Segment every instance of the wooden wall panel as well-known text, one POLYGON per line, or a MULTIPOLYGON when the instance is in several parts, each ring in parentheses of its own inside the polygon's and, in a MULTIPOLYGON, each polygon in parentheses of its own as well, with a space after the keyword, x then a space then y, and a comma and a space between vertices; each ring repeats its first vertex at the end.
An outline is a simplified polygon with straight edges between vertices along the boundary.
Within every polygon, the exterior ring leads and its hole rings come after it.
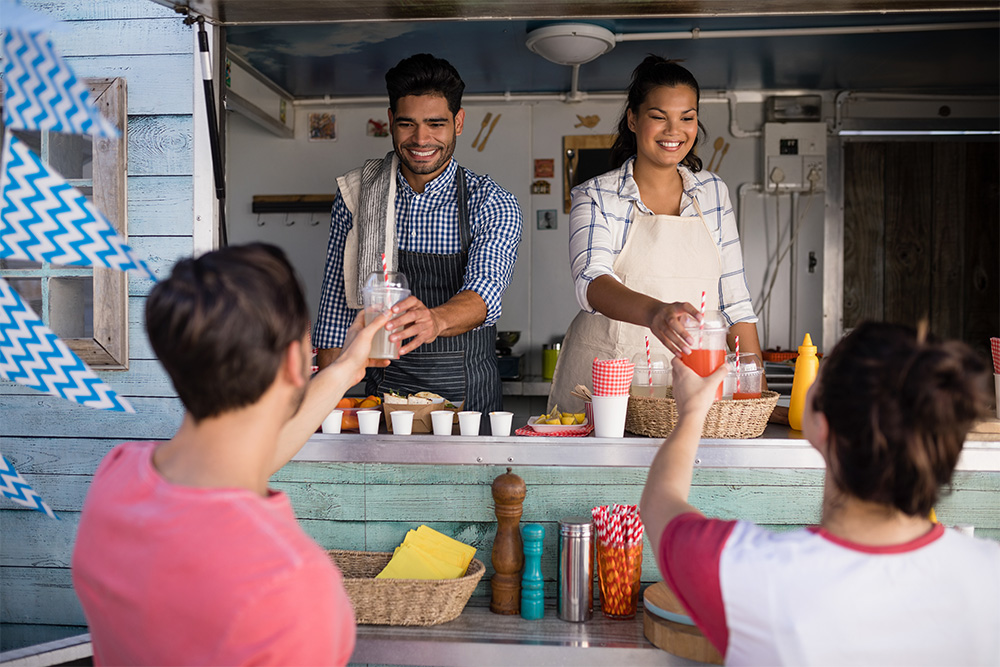
POLYGON ((1000 335, 1000 141, 970 143, 966 155, 966 173, 971 177, 966 179, 964 224, 966 228, 962 282, 964 289, 964 339, 981 352, 985 359, 990 360, 988 337, 1000 335))
POLYGON ((61 399, 40 393, 23 396, 0 393, 0 412, 3 416, 2 435, 5 442, 8 437, 75 437, 88 436, 123 440, 146 439, 168 439, 175 433, 181 422, 183 410, 179 400, 174 398, 127 397, 138 414, 116 413, 96 410, 70 403, 61 399))
POLYGON ((845 329, 853 328, 866 319, 881 319, 884 308, 884 239, 885 197, 883 185, 885 164, 884 146, 868 143, 848 143, 845 148, 844 188, 844 276, 843 325, 845 329))
POLYGON ((193 184, 190 176, 136 176, 128 178, 128 223, 130 235, 145 236, 192 236, 193 184))
POLYGON ((845 148, 844 327, 851 328, 866 318, 914 325, 923 317, 928 317, 934 334, 963 339, 988 357, 988 338, 1000 329, 1000 142, 978 141, 913 141, 849 143, 845 148))
POLYGON ((64 21, 112 19, 137 19, 179 17, 172 9, 148 0, 116 0, 112 2, 94 2, 90 0, 22 0, 22 4, 29 8, 52 16, 64 21))
POLYGON ((915 326, 919 320, 929 315, 930 263, 930 236, 932 211, 933 175, 931 167, 931 144, 899 142, 887 145, 885 157, 885 285, 884 289, 885 309, 885 320, 915 326))
POLYGON ((929 318, 931 330, 941 337, 962 339, 963 334, 963 301, 962 276, 964 241, 966 230, 964 210, 964 186, 966 179, 966 144, 932 144, 933 194, 930 240, 930 261, 932 280, 930 284, 929 318))
MULTIPOLYGON (((304 530, 326 549, 389 551, 401 542, 407 531, 423 523, 476 547, 488 570, 475 595, 489 596, 490 558, 495 529, 489 486, 504 466, 405 466, 366 464, 291 463, 275 475, 273 486, 288 492, 304 530), (387 509, 397 500, 407 507, 395 515, 387 509), (408 478, 402 489, 394 482, 397 475, 408 478)), ((4 533, 26 536, 15 544, 8 542, 0 553, 0 579, 5 585, 4 622, 39 623, 83 623, 75 598, 68 597, 69 567, 79 515, 76 510, 89 484, 89 474, 117 439, 17 439, 5 441, 19 451, 15 465, 38 481, 62 519, 54 522, 35 512, 19 508, 0 511, 4 533), (45 470, 58 470, 60 474, 45 474, 45 470)), ((790 530, 817 520, 823 472, 814 470, 701 470, 697 470, 691 501, 711 516, 751 518, 775 530, 790 530)), ((545 527, 542 567, 546 595, 550 601, 555 594, 558 518, 586 513, 596 503, 638 500, 646 474, 645 468, 527 467, 516 468, 528 485, 523 522, 539 522, 545 527)), ((953 492, 940 501, 937 515, 947 524, 972 523, 981 537, 1000 541, 1000 473, 956 473, 953 492)), ((645 542, 642 581, 649 584, 660 579, 649 542, 645 542)))
POLYGON ((193 166, 193 155, 192 140, 193 130, 190 117, 178 115, 150 115, 130 116, 128 128, 128 175, 156 176, 171 175, 191 175, 193 166))
MULTIPOLYGON (((78 75, 92 77, 125 77, 128 82, 128 115, 146 115, 169 114, 190 115, 193 110, 194 60, 192 55, 105 56, 95 55, 83 57, 66 57, 68 61, 78 75)), ((54 43, 59 49, 59 41, 54 43)))

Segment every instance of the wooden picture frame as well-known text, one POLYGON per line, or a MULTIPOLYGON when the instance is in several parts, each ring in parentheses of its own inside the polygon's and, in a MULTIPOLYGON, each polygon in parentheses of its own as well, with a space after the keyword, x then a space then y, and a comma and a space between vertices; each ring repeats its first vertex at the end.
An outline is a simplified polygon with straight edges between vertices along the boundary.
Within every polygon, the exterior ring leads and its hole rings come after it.
POLYGON ((571 206, 571 192, 572 188, 594 177, 609 171, 613 168, 610 162, 610 152, 617 134, 605 134, 603 135, 567 135, 563 137, 563 171, 564 213, 569 213, 571 206))

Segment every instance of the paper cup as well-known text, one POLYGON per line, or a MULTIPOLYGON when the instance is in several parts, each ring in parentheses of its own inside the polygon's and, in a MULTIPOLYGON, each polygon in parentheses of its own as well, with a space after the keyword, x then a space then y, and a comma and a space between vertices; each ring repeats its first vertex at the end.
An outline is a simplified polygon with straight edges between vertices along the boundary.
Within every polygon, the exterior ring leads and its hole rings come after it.
POLYGON ((356 414, 359 424, 359 430, 361 434, 373 435, 378 433, 382 412, 379 410, 367 410, 359 410, 356 414))
POLYGON ((322 423, 322 432, 326 434, 337 434, 341 433, 341 427, 342 423, 343 411, 339 409, 334 409, 322 423))
POLYGON ((511 430, 513 413, 504 411, 495 411, 489 413, 490 418, 491 430, 492 435, 502 437, 510 435, 511 430))
POLYGON ((475 436, 479 435, 481 418, 481 412, 475 411, 459 411, 458 415, 460 431, 461 435, 466 436, 475 436))
POLYGON ((432 422, 433 433, 437 436, 450 436, 452 432, 454 413, 448 410, 437 410, 430 413, 432 422))
POLYGON ((411 435, 412 431, 414 412, 406 410, 395 410, 390 413, 392 429, 393 433, 397 435, 411 435))
POLYGON ((599 437, 619 438, 624 436, 624 428, 629 396, 624 395, 620 396, 592 396, 594 420, 594 436, 599 437))

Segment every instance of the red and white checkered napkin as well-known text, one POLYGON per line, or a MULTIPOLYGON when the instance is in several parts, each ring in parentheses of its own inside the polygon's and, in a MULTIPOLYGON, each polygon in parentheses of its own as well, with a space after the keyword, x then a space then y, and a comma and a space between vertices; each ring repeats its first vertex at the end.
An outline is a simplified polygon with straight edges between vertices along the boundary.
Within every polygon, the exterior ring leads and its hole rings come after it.
POLYGON ((618 396, 627 395, 633 378, 634 365, 630 360, 624 359, 604 360, 595 359, 592 366, 593 396, 618 396))
POLYGON ((990 341, 993 364, 995 374, 1000 374, 1000 338, 996 337, 991 337, 990 341))

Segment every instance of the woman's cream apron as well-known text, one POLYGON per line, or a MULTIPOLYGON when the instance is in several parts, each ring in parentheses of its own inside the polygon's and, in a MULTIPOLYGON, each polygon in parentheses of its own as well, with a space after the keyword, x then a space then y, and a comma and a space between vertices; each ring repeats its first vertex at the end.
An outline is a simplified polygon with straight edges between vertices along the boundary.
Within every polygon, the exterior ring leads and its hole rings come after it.
MULTIPOLYGON (((613 271, 626 287, 664 302, 689 302, 699 307, 702 290, 706 292, 706 309, 718 309, 721 260, 718 247, 707 226, 698 203, 692 199, 698 218, 667 215, 648 215, 638 211, 622 250, 613 264, 613 271)), ((569 394, 578 383, 592 388, 592 363, 595 357, 602 359, 626 358, 645 359, 645 336, 649 336, 651 353, 672 357, 668 350, 646 327, 610 319, 601 314, 580 311, 566 332, 554 374, 548 404, 549 411, 557 404, 562 411, 583 412, 583 401, 569 394)))

